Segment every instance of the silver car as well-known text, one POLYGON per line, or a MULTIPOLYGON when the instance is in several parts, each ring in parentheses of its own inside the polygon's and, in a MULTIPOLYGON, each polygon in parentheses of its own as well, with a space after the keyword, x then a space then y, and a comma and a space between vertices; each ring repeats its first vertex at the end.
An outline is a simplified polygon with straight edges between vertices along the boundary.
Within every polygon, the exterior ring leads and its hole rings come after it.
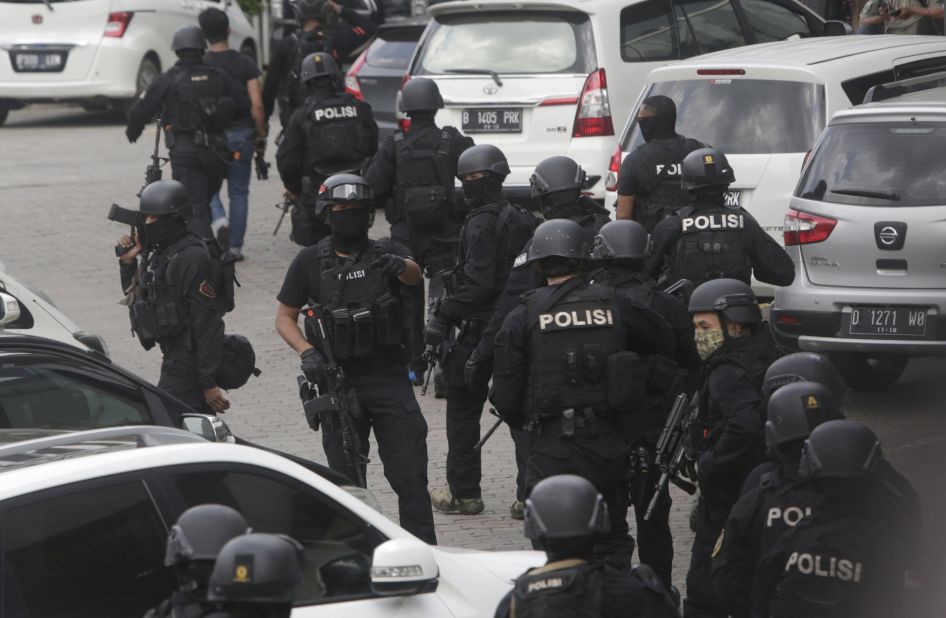
MULTIPOLYGON (((836 113, 818 140, 805 167, 785 219, 784 244, 797 266, 794 284, 777 291, 771 313, 772 329, 780 343, 803 350, 827 353, 851 388, 876 388, 894 383, 902 374, 910 356, 946 355, 946 172, 946 90, 941 82, 930 81, 936 88, 913 92, 836 113)), ((880 87, 891 94, 919 87, 916 79, 880 87)))

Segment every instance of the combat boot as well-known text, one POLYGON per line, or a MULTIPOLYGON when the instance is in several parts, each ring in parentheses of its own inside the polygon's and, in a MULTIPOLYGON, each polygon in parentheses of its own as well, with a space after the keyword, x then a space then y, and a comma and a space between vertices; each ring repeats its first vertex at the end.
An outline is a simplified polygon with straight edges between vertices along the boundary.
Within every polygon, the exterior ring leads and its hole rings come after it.
POLYGON ((482 512, 486 506, 481 498, 455 498, 448 487, 443 487, 430 490, 431 502, 432 506, 439 511, 447 513, 458 513, 464 515, 476 515, 482 512))
POLYGON ((513 519, 520 520, 524 520, 524 502, 517 499, 510 507, 510 515, 513 519))

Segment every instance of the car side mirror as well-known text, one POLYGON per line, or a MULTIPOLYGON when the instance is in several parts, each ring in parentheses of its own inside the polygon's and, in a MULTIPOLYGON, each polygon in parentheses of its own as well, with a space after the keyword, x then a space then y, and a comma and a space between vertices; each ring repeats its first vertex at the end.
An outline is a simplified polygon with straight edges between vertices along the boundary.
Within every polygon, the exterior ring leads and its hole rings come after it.
POLYGON ((432 549, 420 540, 412 538, 401 538, 388 541, 375 548, 370 574, 372 591, 376 594, 385 596, 410 595, 435 592, 438 584, 439 572, 432 549))
POLYGON ((20 307, 18 300, 11 295, 4 293, 0 293, 0 330, 7 324, 12 323, 19 319, 21 314, 20 307))
POLYGON ((188 413, 181 415, 181 428, 187 431, 200 436, 212 442, 219 442, 234 443, 235 439, 231 431, 224 421, 218 417, 209 414, 188 413))
POLYGON ((842 36, 851 35, 853 31, 852 27, 847 23, 839 20, 827 20, 824 24, 823 36, 842 36))
POLYGON ((371 590, 370 570, 371 566, 367 556, 360 553, 353 553, 336 558, 318 567, 320 580, 325 589, 325 595, 330 597, 363 594, 371 590))

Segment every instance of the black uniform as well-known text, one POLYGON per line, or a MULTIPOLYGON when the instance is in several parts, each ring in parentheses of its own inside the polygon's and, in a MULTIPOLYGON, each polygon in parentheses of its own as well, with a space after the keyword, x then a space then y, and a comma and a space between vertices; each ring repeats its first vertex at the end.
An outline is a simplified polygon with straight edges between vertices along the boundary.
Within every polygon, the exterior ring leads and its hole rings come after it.
MULTIPOLYGON (((311 303, 318 303, 325 313, 335 356, 345 372, 348 383, 356 392, 365 417, 357 425, 365 456, 369 447, 368 436, 373 427, 385 475, 398 497, 401 527, 429 543, 436 543, 430 500, 427 491, 427 426, 407 377, 405 356, 402 342, 403 317, 398 280, 382 277, 379 268, 369 266, 379 255, 390 254, 410 258, 407 249, 387 239, 369 240, 358 253, 347 258, 338 256, 332 246, 332 238, 328 237, 314 246, 301 250, 291 264, 277 298, 283 305, 300 308, 311 303), (366 328, 353 321, 351 316, 360 310, 370 311, 371 319, 366 328)), ((323 444, 330 466, 356 478, 346 465, 339 433, 323 432, 323 444)), ((319 341, 311 341, 317 348, 319 341)))
POLYGON ((691 562, 687 577, 687 597, 684 602, 685 616, 726 616, 715 595, 711 572, 711 555, 731 509, 738 499, 742 485, 752 469, 761 462, 764 449, 761 384, 766 369, 778 357, 768 330, 742 339, 732 341, 709 357, 701 375, 697 401, 700 411, 691 429, 693 443, 697 451, 700 494, 695 519, 695 537, 691 552, 691 562))
POLYGON ((227 311, 220 272, 203 241, 190 232, 182 232, 165 248, 152 252, 139 272, 137 259, 129 264, 120 263, 121 283, 125 292, 135 289, 135 278, 137 273, 137 292, 130 298, 134 301, 130 308, 133 330, 146 350, 159 343, 163 357, 158 387, 176 397, 196 410, 213 414, 204 397, 204 391, 217 386, 215 377, 221 360, 224 337, 223 314, 227 311))
POLYGON ((586 616, 590 618, 616 618, 630 616, 637 618, 675 618, 679 615, 673 602, 654 573, 646 567, 639 567, 632 570, 619 569, 605 563, 590 563, 575 559, 548 563, 542 567, 531 569, 517 579, 512 590, 499 602, 494 618, 550 618, 586 616))
POLYGON ((190 592, 184 592, 175 590, 168 599, 164 600, 156 607, 149 610, 145 613, 144 618, 200 618, 208 615, 213 606, 206 599, 206 590, 190 592))
POLYGON ((633 270, 612 265, 594 274, 594 281, 615 288, 618 292, 646 306, 666 320, 674 332, 676 348, 671 360, 675 365, 664 363, 653 365, 654 379, 645 400, 633 414, 623 415, 621 419, 625 438, 632 451, 632 472, 635 465, 635 458, 644 456, 645 450, 649 473, 631 479, 631 502, 635 508, 639 560, 651 567, 669 589, 672 583, 673 542, 669 524, 670 501, 669 490, 659 501, 651 522, 644 520, 644 514, 652 498, 659 476, 651 465, 659 436, 676 392, 684 390, 690 392, 701 363, 694 341, 693 324, 686 307, 679 299, 658 289, 653 280, 633 270))
POLYGON ((681 162, 690 152, 707 146, 696 140, 678 135, 665 138, 659 138, 642 144, 626 156, 620 167, 617 191, 619 196, 634 196, 633 220, 638 221, 651 233, 659 222, 690 203, 689 195, 680 186, 681 162))
MULTIPOLYGON (((365 173, 365 178, 372 186, 379 206, 385 206, 386 218, 391 227, 391 238, 409 248, 430 281, 429 295, 432 300, 443 295, 442 273, 456 265, 457 238, 462 217, 459 210, 464 204, 453 195, 457 160, 462 152, 473 145, 473 140, 462 135, 453 127, 438 128, 431 119, 413 119, 408 134, 396 133, 383 143, 365 173)), ((413 286, 410 290, 410 330, 412 359, 419 359, 424 349, 423 334, 425 318, 424 286, 413 286)))
POLYGON ((763 230, 748 212, 740 208, 730 208, 720 203, 698 201, 659 223, 653 233, 654 253, 646 271, 655 279, 673 282, 683 278, 688 279, 697 287, 709 279, 728 278, 737 279, 749 284, 753 273, 759 281, 778 286, 786 286, 792 283, 794 276, 794 264, 784 249, 763 230))
POLYGON ((541 288, 523 296, 521 304, 508 315, 496 337, 491 400, 509 426, 529 430, 531 445, 526 473, 526 495, 541 480, 557 474, 576 474, 592 482, 605 499, 611 520, 611 532, 596 545, 596 554, 609 556, 616 562, 629 566, 634 544, 627 531, 626 445, 622 435, 619 408, 613 405, 625 397, 624 393, 615 394, 619 387, 643 389, 643 379, 609 366, 616 354, 630 350, 641 355, 657 354, 672 355, 675 347, 673 332, 660 316, 609 289, 577 277, 558 285, 541 288))
POLYGON ((284 138, 277 151, 276 160, 281 178, 288 191, 301 196, 301 204, 292 209, 292 238, 298 245, 312 246, 330 233, 330 227, 317 215, 315 205, 319 189, 324 180, 335 173, 361 169, 368 158, 377 151, 378 127, 373 117, 370 105, 338 90, 326 78, 319 78, 320 87, 312 91, 302 107, 294 112, 284 133, 284 138))
POLYGON ((233 119, 243 114, 242 103, 246 99, 245 86, 241 89, 222 69, 208 65, 199 57, 181 57, 171 69, 159 76, 135 104, 129 115, 126 134, 130 141, 136 141, 141 134, 145 125, 159 114, 165 129, 166 143, 168 147, 173 178, 185 185, 192 198, 193 217, 187 222, 191 231, 204 238, 211 238, 209 200, 218 192, 227 173, 231 156, 223 131, 233 119))

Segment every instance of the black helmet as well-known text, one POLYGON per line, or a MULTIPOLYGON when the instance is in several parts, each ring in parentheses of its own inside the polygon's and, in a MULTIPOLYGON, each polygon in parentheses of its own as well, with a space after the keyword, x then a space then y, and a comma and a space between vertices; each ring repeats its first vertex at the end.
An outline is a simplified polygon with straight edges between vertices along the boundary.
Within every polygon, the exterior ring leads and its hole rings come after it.
POLYGON ((528 263, 554 256, 578 260, 588 260, 588 250, 584 237, 584 232, 581 226, 571 219, 554 219, 542 223, 536 229, 527 253, 528 263))
POLYGON ((461 179, 465 176, 477 172, 490 172, 504 178, 511 172, 506 158, 503 152, 495 146, 487 144, 482 144, 470 147, 461 153, 457 162, 457 177, 461 179))
POLYGON ((681 168, 681 185, 684 190, 690 191, 712 186, 725 187, 735 181, 734 173, 725 155, 720 151, 714 148, 703 148, 691 152, 684 158, 681 168))
POLYGON ((415 78, 408 81, 404 86, 401 93, 400 108, 404 113, 428 111, 435 111, 444 107, 443 98, 435 81, 425 78, 415 78))
POLYGON ((303 581, 304 549, 296 540, 284 535, 253 533, 234 538, 221 549, 209 581, 207 599, 214 602, 290 604, 298 598, 302 590, 303 581))
POLYGON ((148 185, 141 191, 139 206, 139 210, 142 215, 173 215, 183 218, 189 217, 192 210, 192 203, 190 195, 186 187, 177 180, 159 180, 148 185))
POLYGON ((820 425, 812 431, 803 448, 799 472, 801 476, 814 479, 826 478, 861 479, 874 477, 878 471, 883 458, 880 443, 872 430, 861 422, 850 420, 831 420, 820 425))
POLYGON ((832 393, 839 406, 843 401, 845 387, 840 376, 828 358, 820 354, 809 352, 796 352, 780 358, 771 364, 765 374, 763 385, 763 395, 768 397, 787 384, 800 381, 807 381, 821 384, 828 388, 832 393))
POLYGON ((251 342, 244 336, 231 333, 224 336, 223 346, 220 365, 215 375, 215 379, 219 387, 226 390, 240 388, 246 383, 251 375, 260 375, 260 370, 255 367, 256 356, 251 342))
POLYGON ((175 52, 179 52, 187 50, 202 51, 207 48, 203 32, 199 26, 193 25, 186 25, 178 27, 173 36, 171 48, 175 52))
POLYGON ((721 312, 729 322, 744 324, 762 324, 762 317, 757 300, 749 285, 739 280, 725 278, 710 280, 697 287, 691 296, 688 309, 690 314, 705 312, 721 312))
POLYGON ((165 559, 165 565, 170 566, 197 561, 214 561, 224 546, 233 538, 247 534, 250 530, 243 516, 233 508, 217 504, 203 504, 191 508, 182 513, 168 535, 165 559))
POLYGON ((830 389, 819 383, 803 381, 785 385, 772 395, 767 404, 767 420, 765 424, 765 434, 766 446, 770 449, 809 437, 813 429, 826 421, 844 419, 839 403, 830 389))
POLYGON ((576 475, 563 474, 547 478, 539 482, 532 490, 525 502, 524 519, 525 537, 536 540, 572 539, 598 536, 610 530, 607 507, 601 494, 588 480, 576 475))
POLYGON ((580 191, 586 181, 586 173, 573 159, 563 156, 554 156, 545 159, 538 164, 530 178, 531 192, 531 197, 539 197, 562 191, 580 191))
POLYGON ((301 22, 305 19, 321 19, 323 14, 324 7, 327 0, 298 0, 295 5, 295 9, 296 19, 301 22))
POLYGON ((331 55, 323 52, 316 52, 304 58, 301 64, 300 77, 301 83, 305 84, 312 80, 325 77, 338 79, 340 72, 339 67, 331 55))
POLYGON ((325 214, 332 204, 360 204, 370 207, 373 214, 374 196, 373 189, 363 177, 355 174, 342 173, 334 175, 326 179, 320 187, 316 204, 316 213, 318 217, 325 214))
POLYGON ((592 244, 591 259, 596 260, 607 260, 628 259, 639 260, 647 258, 650 253, 650 238, 645 228, 637 221, 622 219, 609 222, 601 227, 592 244))

